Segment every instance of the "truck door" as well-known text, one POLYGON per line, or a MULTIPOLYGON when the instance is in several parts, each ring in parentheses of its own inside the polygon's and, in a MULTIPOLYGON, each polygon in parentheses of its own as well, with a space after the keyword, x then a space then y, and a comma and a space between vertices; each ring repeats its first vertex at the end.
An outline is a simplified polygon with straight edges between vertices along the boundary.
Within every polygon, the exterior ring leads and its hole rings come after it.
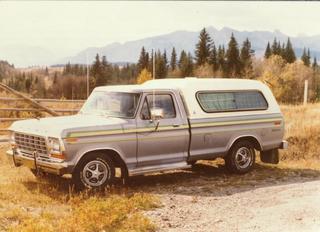
POLYGON ((188 140, 189 138, 188 125, 184 122, 174 94, 170 92, 158 92, 155 94, 145 94, 140 111, 140 113, 137 118, 137 135, 138 145, 137 154, 138 166, 146 166, 180 162, 187 159, 188 140), (158 119, 151 119, 151 110, 158 110, 158 112, 162 112, 162 117, 158 119))

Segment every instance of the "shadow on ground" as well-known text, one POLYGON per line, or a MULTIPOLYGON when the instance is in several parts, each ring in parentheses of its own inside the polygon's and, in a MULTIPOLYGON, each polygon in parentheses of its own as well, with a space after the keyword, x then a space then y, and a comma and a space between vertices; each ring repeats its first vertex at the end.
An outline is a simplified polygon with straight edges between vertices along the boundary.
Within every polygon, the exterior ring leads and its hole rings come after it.
MULTIPOLYGON (((125 194, 130 195, 137 192, 141 192, 155 194, 176 194, 192 196, 218 196, 231 195, 240 192, 249 191, 257 188, 261 188, 278 185, 286 185, 294 183, 299 183, 318 180, 320 179, 320 171, 309 169, 280 168, 272 165, 256 164, 254 169, 249 173, 242 175, 229 174, 223 165, 212 162, 203 162, 195 165, 192 169, 184 170, 179 170, 142 176, 131 177, 126 185, 122 185, 119 181, 112 187, 102 194, 108 193, 125 194)), ((61 193, 65 195, 69 195, 74 193, 72 185, 70 180, 62 178, 51 178, 25 182, 24 185, 31 191, 44 194, 52 198, 60 197, 61 193)))

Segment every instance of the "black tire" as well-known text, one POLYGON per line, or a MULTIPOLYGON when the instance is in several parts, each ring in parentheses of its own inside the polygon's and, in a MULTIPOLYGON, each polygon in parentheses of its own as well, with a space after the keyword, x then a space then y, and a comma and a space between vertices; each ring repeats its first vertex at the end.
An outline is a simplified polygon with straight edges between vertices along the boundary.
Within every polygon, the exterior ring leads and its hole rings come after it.
POLYGON ((115 177, 115 166, 112 159, 106 155, 102 154, 99 152, 91 152, 84 157, 78 164, 75 169, 72 175, 72 180, 76 190, 92 189, 97 190, 102 190, 106 187, 111 185, 114 181, 115 177), (95 170, 92 170, 93 167, 95 170), (93 174, 96 171, 98 172, 93 174))
POLYGON ((244 174, 250 171, 253 167, 255 163, 255 151, 253 145, 248 141, 242 140, 244 141, 240 141, 233 145, 231 149, 229 150, 228 154, 225 158, 225 163, 227 170, 231 172, 232 173, 240 174, 244 174))

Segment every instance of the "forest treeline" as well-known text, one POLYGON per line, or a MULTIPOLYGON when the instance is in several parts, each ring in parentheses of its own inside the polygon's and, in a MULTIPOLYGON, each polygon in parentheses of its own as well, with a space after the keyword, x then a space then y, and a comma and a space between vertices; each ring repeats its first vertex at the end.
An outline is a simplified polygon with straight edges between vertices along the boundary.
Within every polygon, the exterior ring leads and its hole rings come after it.
MULTIPOLYGON (((316 58, 312 58, 310 48, 304 48, 302 56, 297 57, 289 37, 286 43, 282 43, 275 38, 267 43, 263 58, 257 58, 248 37, 240 45, 232 33, 227 46, 216 44, 204 27, 201 31, 193 53, 183 50, 178 53, 174 46, 170 51, 162 50, 148 51, 142 46, 137 63, 119 65, 108 62, 106 56, 101 56, 97 54, 93 63, 87 67, 86 65, 68 63, 59 70, 47 68, 31 72, 16 72, 4 80, 9 86, 37 97, 79 99, 86 99, 86 76, 89 75, 89 81, 90 91, 97 86, 105 85, 141 83, 152 78, 153 68, 153 59, 155 59, 155 78, 159 79, 168 77, 179 78, 190 76, 216 78, 243 78, 260 80, 268 84, 279 101, 287 103, 300 103, 303 98, 303 87, 305 79, 309 81, 309 101, 315 101, 320 99, 320 70, 316 58)), ((0 65, 0 80, 1 78, 1 63, 0 65)))

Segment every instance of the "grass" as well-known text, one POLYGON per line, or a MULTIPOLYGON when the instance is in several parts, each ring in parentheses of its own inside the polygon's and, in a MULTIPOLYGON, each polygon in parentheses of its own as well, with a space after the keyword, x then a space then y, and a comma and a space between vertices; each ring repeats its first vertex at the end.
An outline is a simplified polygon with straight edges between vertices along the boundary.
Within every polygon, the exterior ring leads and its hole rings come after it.
POLYGON ((320 168, 319 155, 320 127, 320 104, 309 104, 305 106, 298 106, 286 105, 280 106, 285 117, 286 127, 286 133, 285 137, 289 142, 289 149, 281 152, 281 161, 279 165, 267 165, 259 163, 254 171, 246 175, 245 180, 242 176, 228 175, 219 167, 224 163, 220 161, 203 161, 192 171, 175 171, 159 174, 133 178, 131 186, 127 188, 112 188, 103 193, 94 193, 88 192, 74 193, 66 181, 36 179, 26 167, 14 168, 4 155, 7 145, 0 145, 0 231, 23 231, 27 232, 58 231, 65 231, 69 232, 78 231, 156 231, 156 226, 145 216, 144 212, 160 206, 160 201, 155 195, 168 194, 190 194, 194 196, 193 200, 198 202, 198 195, 209 195, 221 190, 226 191, 230 186, 237 187, 269 183, 305 178, 319 178, 320 168))
POLYGON ((160 206, 158 198, 150 194, 139 192, 128 193, 110 189, 103 193, 93 193, 89 192, 75 193, 68 187, 68 183, 63 183, 57 180, 39 180, 35 178, 27 168, 13 168, 10 163, 4 155, 7 146, 0 147, 0 167, 1 171, 0 180, 0 231, 42 232, 53 231, 79 232, 104 231, 154 231, 156 228, 142 212, 160 206))
POLYGON ((289 143, 289 149, 281 153, 282 161, 298 161, 304 164, 312 163, 316 160, 319 164, 320 153, 319 149, 320 133, 320 104, 318 103, 316 104, 309 104, 305 106, 301 106, 285 105, 281 107, 283 113, 285 118, 285 126, 286 130, 285 137, 289 143))

